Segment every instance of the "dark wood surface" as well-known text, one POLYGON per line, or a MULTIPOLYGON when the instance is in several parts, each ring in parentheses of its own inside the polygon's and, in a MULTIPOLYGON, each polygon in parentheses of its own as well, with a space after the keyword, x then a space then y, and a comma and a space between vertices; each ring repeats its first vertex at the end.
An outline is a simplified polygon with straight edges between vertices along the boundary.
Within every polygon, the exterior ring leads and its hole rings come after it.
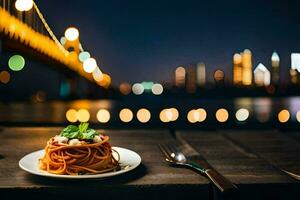
POLYGON ((178 131, 177 133, 194 146, 209 162, 219 172, 238 186, 238 191, 232 196, 225 196, 217 191, 206 178, 189 169, 170 167, 164 160, 157 146, 158 143, 169 142, 175 142, 175 138, 166 130, 106 130, 105 133, 110 136, 112 145, 132 149, 142 156, 142 164, 135 170, 126 174, 102 180, 82 181, 65 181, 40 177, 29 174, 18 167, 18 161, 25 155, 33 151, 43 149, 48 138, 58 133, 62 128, 45 128, 41 127, 35 128, 15 128, 1 127, 0 132, 0 154, 4 157, 0 159, 0 193, 1 197, 11 198, 20 195, 29 196, 34 199, 53 199, 58 195, 62 198, 68 197, 87 198, 97 195, 104 196, 108 199, 122 198, 141 199, 168 199, 177 198, 220 199, 228 198, 247 199, 278 199, 295 198, 300 188, 299 182, 280 170, 282 168, 298 173, 300 168, 300 147, 297 133, 284 133, 276 131, 192 131, 178 131))

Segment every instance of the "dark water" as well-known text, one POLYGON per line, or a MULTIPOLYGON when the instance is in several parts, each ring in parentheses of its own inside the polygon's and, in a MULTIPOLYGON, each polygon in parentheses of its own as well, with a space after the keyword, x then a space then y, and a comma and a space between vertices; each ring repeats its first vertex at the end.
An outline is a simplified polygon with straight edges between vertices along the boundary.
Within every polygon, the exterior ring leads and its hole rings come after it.
POLYGON ((104 128, 154 128, 185 129, 194 128, 198 129, 213 128, 269 128, 267 129, 277 128, 298 129, 300 125, 296 117, 297 113, 300 109, 300 97, 276 98, 261 97, 257 98, 244 98, 224 99, 220 98, 210 99, 206 99, 186 98, 188 99, 154 96, 140 96, 135 97, 126 97, 116 100, 78 100, 66 102, 62 101, 54 101, 39 103, 26 103, 22 102, 12 103, 0 103, 0 125, 65 125, 69 123, 66 118, 66 113, 68 109, 73 109, 78 110, 82 108, 88 110, 90 115, 89 122, 97 127, 104 128), (159 115, 162 109, 174 107, 179 111, 179 116, 177 120, 172 122, 164 123, 160 120, 159 115), (207 117, 203 122, 191 123, 187 120, 187 115, 190 110, 201 108, 206 109, 207 117), (148 122, 144 123, 139 122, 136 116, 137 111, 142 108, 146 108, 151 112, 151 117, 148 122), (124 108, 129 108, 133 113, 133 119, 128 123, 122 122, 119 117, 119 111, 124 108), (97 119, 97 113, 99 109, 107 109, 110 113, 110 120, 106 123, 100 123, 97 119), (228 111, 229 117, 227 121, 223 123, 217 121, 215 115, 216 111, 221 108, 225 108, 228 111), (240 108, 248 109, 249 113, 249 117, 244 121, 238 121, 235 115, 240 108), (278 113, 283 109, 288 110, 290 115, 288 119, 286 123, 279 122, 278 117, 278 113))

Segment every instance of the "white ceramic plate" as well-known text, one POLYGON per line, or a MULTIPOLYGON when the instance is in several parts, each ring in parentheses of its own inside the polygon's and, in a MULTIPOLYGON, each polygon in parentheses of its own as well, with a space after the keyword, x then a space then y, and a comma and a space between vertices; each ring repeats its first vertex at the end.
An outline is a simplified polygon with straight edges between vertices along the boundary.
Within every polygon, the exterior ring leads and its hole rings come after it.
POLYGON ((39 169, 38 166, 38 161, 43 155, 45 150, 41 150, 30 153, 23 157, 19 162, 19 164, 20 168, 32 174, 49 177, 55 178, 70 179, 85 179, 98 178, 96 179, 114 176, 128 172, 136 168, 141 162, 141 157, 135 152, 128 149, 123 148, 119 147, 113 147, 113 149, 117 151, 119 153, 120 157, 120 161, 121 169, 117 171, 112 172, 108 172, 100 174, 77 175, 58 175, 49 173, 39 169))

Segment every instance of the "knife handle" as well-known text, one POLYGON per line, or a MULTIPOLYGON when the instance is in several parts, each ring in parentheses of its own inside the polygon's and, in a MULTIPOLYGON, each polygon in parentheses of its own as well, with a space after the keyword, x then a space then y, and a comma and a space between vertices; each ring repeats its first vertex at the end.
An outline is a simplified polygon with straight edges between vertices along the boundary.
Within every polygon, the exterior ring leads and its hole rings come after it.
POLYGON ((229 191, 230 190, 238 188, 226 178, 214 169, 209 169, 205 171, 205 173, 207 176, 214 184, 216 186, 220 189, 221 192, 229 191))

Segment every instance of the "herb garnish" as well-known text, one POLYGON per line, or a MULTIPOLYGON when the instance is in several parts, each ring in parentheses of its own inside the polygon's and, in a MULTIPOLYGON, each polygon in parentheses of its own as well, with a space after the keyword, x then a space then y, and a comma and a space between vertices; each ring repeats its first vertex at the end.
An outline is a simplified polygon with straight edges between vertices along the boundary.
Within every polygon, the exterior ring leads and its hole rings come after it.
POLYGON ((78 127, 74 125, 69 125, 61 131, 60 136, 66 137, 70 139, 74 139, 74 138, 78 139, 91 140, 95 137, 93 136, 99 135, 99 134, 96 130, 89 128, 88 129, 89 123, 80 123, 78 127))

